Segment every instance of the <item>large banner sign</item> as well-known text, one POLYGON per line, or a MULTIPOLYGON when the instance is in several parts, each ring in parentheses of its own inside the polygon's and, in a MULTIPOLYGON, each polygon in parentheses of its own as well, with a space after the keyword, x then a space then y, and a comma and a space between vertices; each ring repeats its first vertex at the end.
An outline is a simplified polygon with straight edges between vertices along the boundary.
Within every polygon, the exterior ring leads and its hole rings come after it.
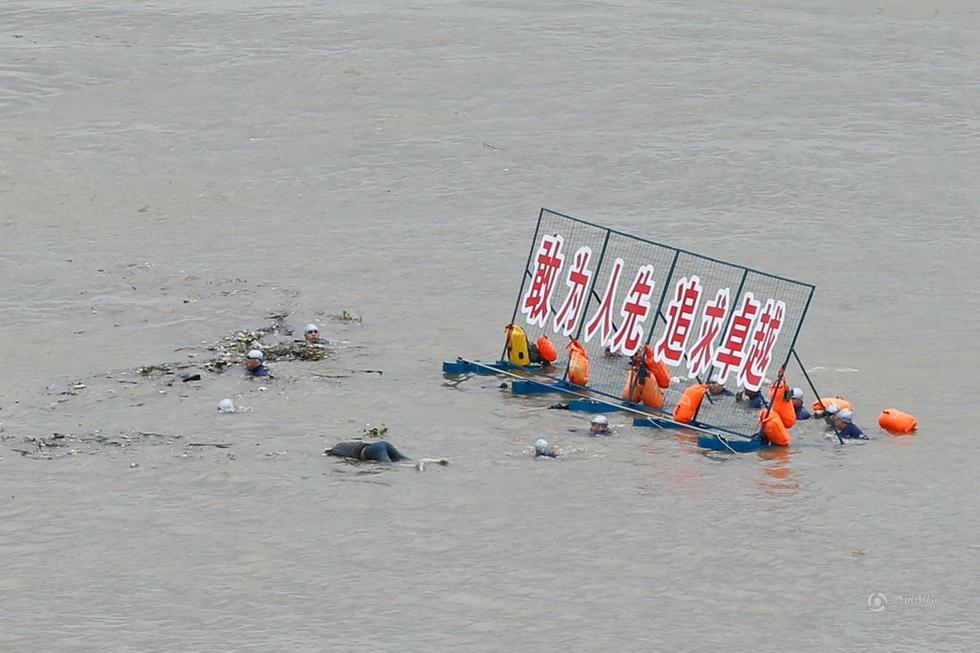
MULTIPOLYGON (((763 390, 787 363, 815 287, 636 237, 543 209, 541 211, 512 321, 525 329, 532 343, 540 335, 547 335, 560 350, 573 337, 584 345, 590 359, 589 391, 619 400, 633 354, 650 345, 655 360, 667 365, 673 376, 663 411, 669 413, 686 387, 715 378, 730 390, 707 403, 698 420, 739 433, 756 430, 755 416, 728 393, 763 390)), ((563 356, 546 375, 561 380, 567 375, 567 356, 563 356)))

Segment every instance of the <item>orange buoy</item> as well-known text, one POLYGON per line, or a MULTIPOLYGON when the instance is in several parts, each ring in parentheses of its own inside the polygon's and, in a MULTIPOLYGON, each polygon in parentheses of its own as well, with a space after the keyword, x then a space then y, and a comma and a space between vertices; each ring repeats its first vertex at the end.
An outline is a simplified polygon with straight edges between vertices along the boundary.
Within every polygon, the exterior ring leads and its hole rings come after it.
POLYGON ((655 360, 653 349, 650 345, 645 345, 644 350, 644 362, 647 368, 653 375, 659 387, 665 389, 669 387, 671 382, 671 378, 669 370, 664 362, 655 360))
POLYGON ((760 422, 764 433, 769 442, 775 445, 782 446, 788 446, 791 441, 790 435, 779 414, 775 412, 763 410, 760 411, 760 422))
POLYGON ((779 383, 773 386, 770 391, 771 399, 771 411, 779 415, 782 426, 788 429, 794 427, 796 420, 796 411, 791 400, 786 398, 786 391, 788 388, 784 378, 779 383))
POLYGON ((657 362, 655 361, 651 370, 658 386, 661 388, 665 389, 669 387, 671 382, 671 377, 668 369, 665 363, 661 361, 657 362))
POLYGON ((589 377, 589 362, 588 355, 585 349, 578 340, 571 338, 568 347, 570 354, 570 359, 568 373, 568 378, 571 383, 582 386, 587 386, 589 377))
POLYGON ((641 402, 647 406, 658 409, 662 409, 665 402, 665 398, 658 384, 648 378, 647 382, 643 384, 641 395, 641 402))
POLYGON ((691 422, 698 411, 702 402, 707 389, 707 384, 696 384, 687 388, 683 393, 673 413, 675 421, 681 423, 687 423, 691 422))
POLYGON ((853 410, 853 404, 842 397, 838 396, 831 397, 821 398, 818 400, 813 402, 812 407, 814 413, 824 412, 826 407, 832 403, 835 404, 838 409, 849 409, 853 410))
POLYGON ((558 354, 553 344, 546 335, 541 335, 536 342, 537 349, 540 357, 550 364, 555 362, 558 358, 558 354))
POLYGON ((895 434, 905 434, 913 432, 917 429, 917 420, 914 416, 895 409, 891 408, 883 410, 879 418, 879 425, 884 429, 895 434))
POLYGON ((664 396, 654 379, 649 374, 642 384, 635 383, 636 371, 631 369, 628 375, 627 381, 622 393, 622 398, 633 403, 641 403, 652 408, 662 409, 665 402, 664 396))

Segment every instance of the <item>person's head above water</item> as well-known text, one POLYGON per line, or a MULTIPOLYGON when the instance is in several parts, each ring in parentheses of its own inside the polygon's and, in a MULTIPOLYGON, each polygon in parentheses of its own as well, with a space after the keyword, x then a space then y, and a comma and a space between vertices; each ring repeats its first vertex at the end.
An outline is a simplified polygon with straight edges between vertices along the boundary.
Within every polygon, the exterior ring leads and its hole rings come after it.
POLYGON ((245 365, 249 370, 253 370, 261 366, 264 361, 264 355, 262 351, 257 349, 252 349, 247 354, 245 360, 245 365))
POLYGON ((550 445, 545 439, 539 438, 534 444, 534 449, 535 457, 553 458, 557 459, 560 454, 558 450, 550 445))
POLYGON ((711 374, 707 383, 707 390, 709 394, 715 395, 723 393, 725 389, 724 385, 721 382, 719 375, 715 374, 711 374))
POLYGON ((604 415, 597 415, 591 419, 590 430, 593 433, 606 433, 609 429, 609 421, 604 415))
POLYGON ((790 397, 792 402, 794 406, 798 407, 802 405, 804 394, 802 389, 797 387, 792 388, 790 397))
POLYGON ((319 334, 319 330, 317 325, 311 323, 307 325, 304 330, 304 337, 307 342, 314 343, 318 342, 320 338, 319 334))
POLYGON ((838 424, 838 428, 842 428, 843 425, 853 423, 853 412, 849 409, 841 409, 833 413, 833 420, 838 424))

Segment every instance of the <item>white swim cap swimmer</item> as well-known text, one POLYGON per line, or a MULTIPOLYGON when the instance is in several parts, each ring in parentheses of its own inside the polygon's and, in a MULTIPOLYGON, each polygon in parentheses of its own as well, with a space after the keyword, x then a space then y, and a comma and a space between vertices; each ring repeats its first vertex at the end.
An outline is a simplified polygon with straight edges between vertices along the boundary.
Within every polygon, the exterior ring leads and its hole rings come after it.
POLYGON ((544 439, 538 439, 534 445, 536 450, 542 450, 548 448, 548 442, 544 439))
POLYGON ((592 424, 598 424, 604 426, 609 426, 609 421, 605 416, 601 415, 596 415, 598 416, 593 417, 591 421, 592 424))
POLYGON ((225 398, 220 401, 217 407, 217 411, 220 413, 235 413, 235 407, 233 401, 229 398, 225 398))
POLYGON ((311 323, 305 326, 304 333, 308 334, 312 332, 319 332, 317 325, 311 323))
POLYGON ((248 352, 246 358, 259 360, 261 361, 264 360, 264 355, 262 351, 257 349, 253 349, 248 352))
POLYGON ((795 386, 792 390, 792 399, 797 399, 802 400, 804 396, 803 390, 795 386))
POLYGON ((836 418, 847 423, 852 423, 853 414, 850 409, 842 409, 837 411, 835 415, 836 418))
POLYGON ((707 383, 712 383, 721 384, 720 376, 717 374, 712 374, 709 379, 707 383))

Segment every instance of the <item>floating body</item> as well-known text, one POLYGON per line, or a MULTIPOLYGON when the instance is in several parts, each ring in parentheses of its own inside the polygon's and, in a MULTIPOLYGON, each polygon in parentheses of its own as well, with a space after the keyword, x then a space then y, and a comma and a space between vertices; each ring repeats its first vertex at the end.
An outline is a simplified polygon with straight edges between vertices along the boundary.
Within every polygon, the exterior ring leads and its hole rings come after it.
POLYGON ((371 461, 389 463, 411 459, 398 451, 390 442, 382 440, 374 442, 352 441, 341 442, 326 450, 324 454, 364 461, 371 461))

